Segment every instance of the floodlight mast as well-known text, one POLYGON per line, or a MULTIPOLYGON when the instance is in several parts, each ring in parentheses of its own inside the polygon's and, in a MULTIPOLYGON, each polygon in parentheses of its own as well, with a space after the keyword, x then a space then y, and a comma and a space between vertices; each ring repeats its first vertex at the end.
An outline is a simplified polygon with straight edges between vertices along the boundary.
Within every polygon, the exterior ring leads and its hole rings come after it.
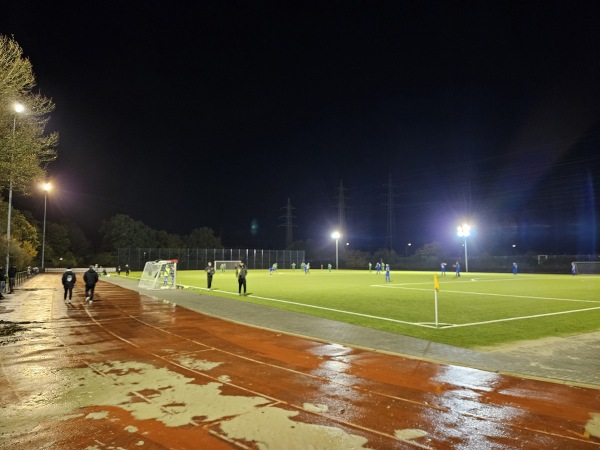
POLYGON ((468 272, 468 259, 467 242, 467 238, 470 234, 471 227, 467 224, 463 224, 463 225, 457 227, 457 235, 464 238, 465 260, 465 272, 468 272))
POLYGON ((341 236, 340 232, 338 231, 336 231, 331 234, 331 237, 336 240, 336 269, 337 271, 339 267, 338 264, 338 250, 339 240, 341 236))

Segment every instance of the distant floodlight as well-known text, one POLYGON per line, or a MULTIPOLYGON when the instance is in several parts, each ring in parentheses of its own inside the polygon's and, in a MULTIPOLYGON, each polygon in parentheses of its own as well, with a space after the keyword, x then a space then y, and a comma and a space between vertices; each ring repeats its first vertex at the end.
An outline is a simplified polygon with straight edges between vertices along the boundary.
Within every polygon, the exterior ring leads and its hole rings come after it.
POLYGON ((334 231, 331 235, 332 239, 335 239, 336 243, 336 270, 338 270, 338 250, 339 240, 341 236, 341 233, 338 231, 334 231))
POLYGON ((460 237, 464 238, 465 260, 465 272, 468 272, 468 261, 467 242, 467 238, 470 234, 471 228, 468 224, 464 224, 457 227, 457 235, 460 237))
POLYGON ((460 237, 468 237, 470 234, 471 227, 467 224, 463 224, 463 225, 457 227, 457 235, 460 237))

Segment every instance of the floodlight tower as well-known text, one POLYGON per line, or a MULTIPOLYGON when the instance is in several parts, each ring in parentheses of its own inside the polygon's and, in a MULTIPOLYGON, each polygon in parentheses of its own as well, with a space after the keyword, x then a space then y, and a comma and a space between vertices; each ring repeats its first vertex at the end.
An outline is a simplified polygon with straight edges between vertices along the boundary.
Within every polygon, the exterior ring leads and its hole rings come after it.
POLYGON ((284 216, 280 216, 280 219, 284 219, 286 223, 278 225, 286 227, 285 239, 286 245, 285 249, 291 249, 293 244, 293 220, 295 217, 292 213, 293 209, 296 209, 291 206, 291 201, 288 197, 287 202, 287 206, 283 208, 286 212, 284 216))
POLYGON ((341 235, 339 231, 336 231, 331 234, 331 237, 336 240, 336 270, 338 270, 338 250, 339 240, 341 236, 341 235))
POLYGON ((347 198, 344 193, 346 189, 344 188, 342 180, 340 180, 340 184, 338 190, 338 197, 337 195, 338 201, 338 229, 340 234, 347 234, 346 231, 347 231, 346 222, 345 212, 347 208, 346 203, 347 198))
MULTIPOLYGON (((387 186, 387 199, 386 203, 387 209, 387 223, 386 246, 390 251, 393 251, 396 239, 396 216, 395 211, 394 198, 397 197, 394 193, 395 186, 392 182, 392 176, 390 172, 387 186)), ((405 250, 405 257, 407 253, 405 250)))
POLYGON ((471 228, 468 224, 464 224, 462 225, 457 227, 457 235, 464 238, 465 261, 465 272, 468 272, 468 261, 467 242, 467 238, 470 234, 471 228))

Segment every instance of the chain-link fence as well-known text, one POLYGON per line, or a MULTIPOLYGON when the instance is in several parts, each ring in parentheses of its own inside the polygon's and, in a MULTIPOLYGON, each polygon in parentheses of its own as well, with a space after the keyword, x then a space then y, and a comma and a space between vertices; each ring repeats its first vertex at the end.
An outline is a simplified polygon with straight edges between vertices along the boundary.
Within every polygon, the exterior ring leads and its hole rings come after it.
POLYGON ((228 260, 242 260, 249 269, 267 269, 276 263, 279 268, 291 268, 293 263, 299 267, 301 263, 305 261, 305 251, 299 250, 275 250, 253 249, 214 249, 180 248, 120 248, 117 252, 115 265, 123 269, 127 263, 132 271, 142 271, 146 261, 178 259, 177 270, 203 270, 209 262, 228 260))
MULTIPOLYGON (((571 274, 571 262, 587 262, 596 264, 587 266, 586 273, 597 273, 600 266, 600 255, 542 255, 532 254, 530 255, 495 256, 468 256, 468 263, 469 272, 478 272, 511 273, 513 263, 517 263, 519 273, 571 274)), ((455 261, 460 261, 462 272, 466 270, 463 255, 446 258, 428 257, 414 255, 404 258, 400 258, 391 265, 394 270, 424 270, 439 271, 441 262, 446 261, 448 271, 452 271, 455 261)), ((364 262, 360 268, 367 267, 364 262)))

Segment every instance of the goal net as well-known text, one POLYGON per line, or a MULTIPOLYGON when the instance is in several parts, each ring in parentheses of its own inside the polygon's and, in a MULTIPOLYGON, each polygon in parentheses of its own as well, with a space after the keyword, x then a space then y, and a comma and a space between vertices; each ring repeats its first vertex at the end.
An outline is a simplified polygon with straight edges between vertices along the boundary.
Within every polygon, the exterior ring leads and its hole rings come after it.
POLYGON ((241 262, 240 260, 215 260, 214 265, 215 271, 228 270, 234 270, 238 267, 241 262))
POLYGON ((176 289, 176 274, 177 260, 158 260, 146 262, 143 272, 138 285, 139 288, 150 289, 176 289))
POLYGON ((600 261, 575 261, 574 263, 576 270, 576 274, 600 274, 600 261))

